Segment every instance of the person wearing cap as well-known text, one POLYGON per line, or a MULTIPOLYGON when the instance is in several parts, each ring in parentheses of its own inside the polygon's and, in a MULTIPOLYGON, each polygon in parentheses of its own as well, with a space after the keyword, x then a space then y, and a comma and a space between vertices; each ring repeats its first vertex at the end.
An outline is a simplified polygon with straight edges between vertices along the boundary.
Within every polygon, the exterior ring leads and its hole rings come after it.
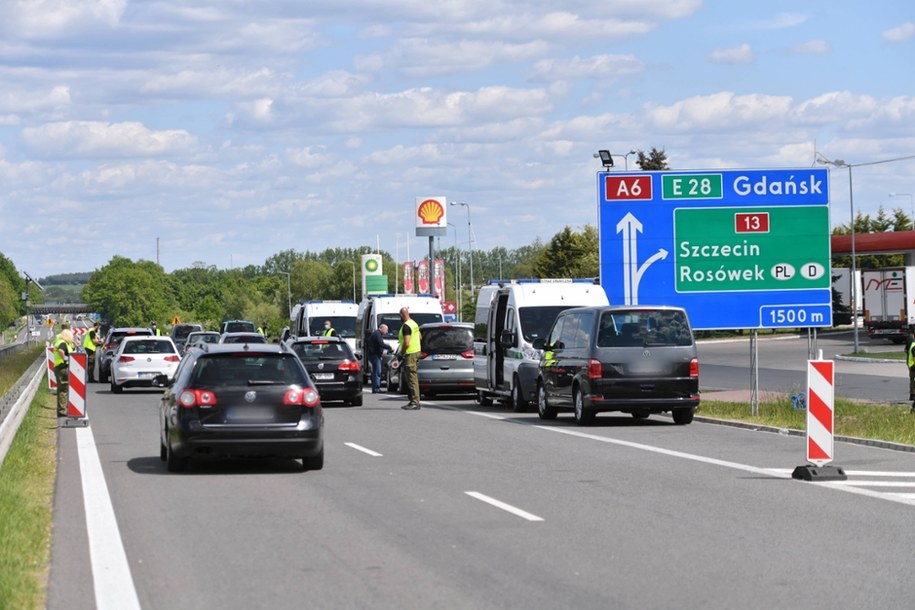
POLYGON ((152 321, 150 325, 150 328, 154 336, 161 336, 161 332, 158 327, 156 321, 152 321))
POLYGON ((54 370, 57 386, 57 411, 58 417, 66 417, 68 408, 69 372, 69 361, 70 355, 76 351, 76 347, 72 331, 68 328, 64 328, 57 336, 54 345, 53 360, 54 370))

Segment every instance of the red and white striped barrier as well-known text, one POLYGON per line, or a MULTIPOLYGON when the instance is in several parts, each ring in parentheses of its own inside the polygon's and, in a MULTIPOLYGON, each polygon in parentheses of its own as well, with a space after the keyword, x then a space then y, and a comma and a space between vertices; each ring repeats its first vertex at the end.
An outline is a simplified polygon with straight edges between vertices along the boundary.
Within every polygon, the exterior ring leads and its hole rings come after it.
POLYGON ((83 353, 77 353, 70 356, 69 369, 69 384, 67 416, 73 418, 86 418, 86 384, 87 354, 83 353))
POLYGON ((826 360, 808 360, 807 385, 808 389, 806 427, 807 431, 807 461, 821 467, 833 460, 834 440, 834 361, 826 360))
POLYGON ((795 467, 791 478, 809 481, 847 481, 847 475, 841 467, 826 464, 833 461, 834 453, 834 409, 835 387, 834 380, 835 370, 833 360, 808 360, 807 377, 807 409, 806 426, 807 430, 806 455, 809 465, 795 467))
POLYGON ((54 371, 54 349, 52 344, 46 342, 47 370, 48 386, 49 390, 56 391, 57 387, 56 377, 54 371))

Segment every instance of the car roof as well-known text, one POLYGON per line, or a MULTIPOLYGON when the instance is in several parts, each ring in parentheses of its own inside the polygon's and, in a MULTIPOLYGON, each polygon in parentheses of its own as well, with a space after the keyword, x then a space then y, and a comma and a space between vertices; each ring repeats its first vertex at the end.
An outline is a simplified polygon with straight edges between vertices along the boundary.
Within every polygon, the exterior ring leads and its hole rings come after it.
POLYGON ((292 356, 296 356, 282 345, 265 343, 249 344, 236 343, 234 344, 205 344, 205 347, 196 347, 191 349, 207 354, 243 353, 250 352, 270 354, 287 354, 292 356))
POLYGON ((328 343, 345 343, 345 339, 338 336, 327 336, 315 335, 313 336, 297 337, 297 338, 289 342, 290 344, 305 343, 313 343, 317 342, 328 343))
POLYGON ((473 330, 473 323, 455 322, 451 323, 447 322, 436 322, 434 323, 428 323, 420 325, 420 329, 426 329, 445 328, 450 327, 462 329, 473 330))
POLYGON ((109 331, 109 333, 128 333, 145 332, 151 334, 153 333, 149 327, 112 327, 109 331))

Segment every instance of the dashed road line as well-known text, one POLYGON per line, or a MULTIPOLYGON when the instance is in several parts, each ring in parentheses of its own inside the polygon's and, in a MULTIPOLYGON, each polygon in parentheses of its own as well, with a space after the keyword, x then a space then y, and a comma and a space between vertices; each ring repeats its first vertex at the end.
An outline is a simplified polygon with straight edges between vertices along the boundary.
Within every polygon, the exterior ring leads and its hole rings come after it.
POLYGON ((476 491, 467 491, 465 494, 486 503, 524 519, 531 522, 541 522, 545 520, 538 516, 506 503, 476 491))
POLYGON ((345 442, 344 445, 373 457, 382 457, 383 454, 376 452, 372 450, 351 442, 345 442))

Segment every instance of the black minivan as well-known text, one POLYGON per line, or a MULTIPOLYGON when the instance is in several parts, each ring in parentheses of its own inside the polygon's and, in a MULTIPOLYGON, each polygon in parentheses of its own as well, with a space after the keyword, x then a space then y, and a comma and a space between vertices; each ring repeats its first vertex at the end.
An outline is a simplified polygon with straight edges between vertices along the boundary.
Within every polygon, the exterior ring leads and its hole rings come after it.
POLYGON ((533 347, 545 350, 539 366, 537 389, 538 412, 541 419, 555 419, 559 410, 572 410, 577 425, 589 425, 599 412, 616 411, 628 413, 637 418, 645 418, 651 414, 670 411, 676 424, 689 424, 699 403, 699 366, 697 349, 685 309, 676 307, 634 305, 571 308, 560 313, 546 338, 537 340, 533 347))

